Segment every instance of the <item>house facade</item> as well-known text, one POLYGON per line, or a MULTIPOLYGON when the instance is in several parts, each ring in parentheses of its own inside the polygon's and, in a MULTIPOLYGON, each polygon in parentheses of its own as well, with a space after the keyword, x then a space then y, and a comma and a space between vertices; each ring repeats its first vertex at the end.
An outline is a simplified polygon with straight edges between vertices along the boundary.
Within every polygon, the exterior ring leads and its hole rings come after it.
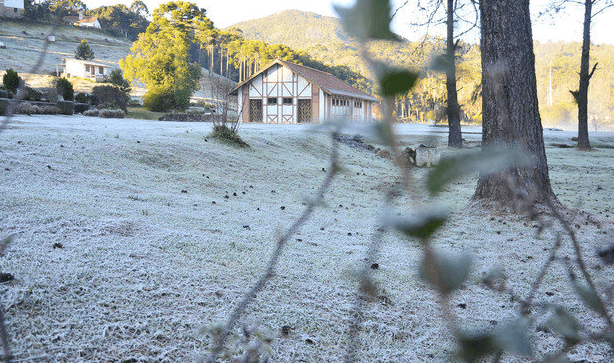
POLYGON ((266 66, 259 72, 233 89, 230 93, 237 96, 239 119, 243 122, 288 123, 318 123, 330 118, 342 118, 360 121, 371 121, 373 117, 373 107, 379 100, 351 86, 331 74, 308 67, 280 60, 276 60, 266 66))
POLYGON ((72 25, 84 27, 88 27, 100 29, 101 25, 97 17, 93 16, 84 16, 82 12, 77 16, 65 16, 62 18, 63 22, 72 24, 72 25))
POLYGON ((110 77, 111 67, 106 65, 87 60, 83 60, 67 58, 63 58, 63 63, 56 65, 56 74, 71 77, 77 77, 94 79, 97 81, 102 81, 106 80, 110 77))
POLYGON ((24 0, 0 0, 0 17, 15 18, 22 17, 24 10, 24 0))

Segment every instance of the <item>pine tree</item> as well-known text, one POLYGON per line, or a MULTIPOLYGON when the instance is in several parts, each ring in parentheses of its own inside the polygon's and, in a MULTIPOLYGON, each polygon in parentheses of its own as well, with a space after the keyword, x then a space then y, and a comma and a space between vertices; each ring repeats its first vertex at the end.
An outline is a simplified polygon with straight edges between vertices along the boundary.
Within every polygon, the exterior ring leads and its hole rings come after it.
POLYGON ((85 60, 89 60, 94 59, 94 53, 85 39, 82 39, 81 42, 77 48, 75 52, 75 58, 78 59, 85 60))

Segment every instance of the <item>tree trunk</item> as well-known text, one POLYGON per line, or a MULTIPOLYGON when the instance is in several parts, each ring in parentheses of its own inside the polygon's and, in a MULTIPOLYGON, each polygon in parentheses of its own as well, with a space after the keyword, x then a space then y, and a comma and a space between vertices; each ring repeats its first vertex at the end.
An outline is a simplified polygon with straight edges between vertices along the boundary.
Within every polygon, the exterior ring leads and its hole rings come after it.
POLYGON ((455 55, 454 32, 454 0, 448 0, 447 15, 447 55, 448 63, 446 69, 447 106, 447 114, 449 130, 448 146, 457 148, 462 147, 462 138, 460 120, 460 108, 458 102, 456 82, 455 55))
POLYGON ((502 173, 487 175, 481 175, 473 199, 488 202, 499 208, 521 212, 524 207, 523 202, 542 202, 547 199, 557 202, 550 183, 537 97, 535 67, 529 5, 529 0, 483 0, 479 3, 481 18, 481 41, 483 104, 483 131, 482 146, 487 147, 494 146, 503 147, 518 146, 524 148, 532 158, 533 166, 526 168, 511 167, 502 173))
POLYGON ((593 0, 585 0, 585 10, 583 36, 583 41, 581 57, 580 78, 578 93, 576 99, 578 106, 578 138, 577 149, 582 150, 589 150, 591 149, 588 132, 588 94, 589 82, 592 74, 589 74, 590 35, 591 17, 593 0))

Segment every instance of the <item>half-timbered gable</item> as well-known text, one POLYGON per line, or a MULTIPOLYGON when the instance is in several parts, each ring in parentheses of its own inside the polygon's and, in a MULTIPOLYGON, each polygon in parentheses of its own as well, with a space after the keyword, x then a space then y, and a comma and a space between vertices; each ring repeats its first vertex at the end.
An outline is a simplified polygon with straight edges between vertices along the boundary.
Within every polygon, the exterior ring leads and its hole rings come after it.
POLYGON ((244 122, 287 123, 317 123, 330 118, 347 118, 369 122, 372 118, 373 106, 377 99, 347 84, 331 74, 308 67, 279 60, 276 60, 246 81, 238 85, 232 92, 238 96, 239 119, 244 122))

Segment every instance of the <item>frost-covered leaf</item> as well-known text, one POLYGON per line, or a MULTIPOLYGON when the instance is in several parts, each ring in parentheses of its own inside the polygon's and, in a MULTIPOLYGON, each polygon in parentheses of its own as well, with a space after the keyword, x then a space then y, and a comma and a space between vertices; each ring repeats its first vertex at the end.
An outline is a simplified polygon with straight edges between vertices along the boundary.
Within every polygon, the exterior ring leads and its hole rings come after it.
POLYGON ((461 350, 461 354, 464 361, 471 363, 474 362, 483 357, 491 354, 497 351, 497 347, 492 336, 488 334, 474 334, 458 333, 457 337, 461 350))
POLYGON ((392 33, 389 26, 391 20, 389 0, 357 0, 354 6, 348 8, 335 5, 334 7, 340 18, 345 32, 352 36, 364 41, 371 39, 388 40, 399 40, 399 37, 392 33))
POLYGON ((607 316, 607 313, 603 304, 596 291, 589 286, 585 286, 575 281, 573 283, 576 292, 587 307, 603 316, 607 316))
POLYGON ((448 256, 441 254, 436 254, 434 260, 423 259, 420 269, 420 277, 432 285, 440 292, 444 294, 448 294, 460 287, 467 279, 469 275, 471 266, 471 256, 467 254, 463 254, 455 256, 448 256))
POLYGON ((390 97, 401 94, 404 94, 413 88, 418 78, 418 74, 405 69, 393 68, 388 68, 378 76, 381 94, 385 97, 390 97))
POLYGON ((453 66, 453 64, 449 59, 450 57, 446 54, 442 54, 437 56, 436 56, 431 63, 431 69, 432 69, 439 72, 444 72, 444 73, 453 66))
POLYGON ((520 319, 504 326, 494 334, 494 339, 498 347, 503 350, 513 353, 525 356, 531 356, 532 354, 531 343, 528 334, 528 329, 529 325, 527 319, 520 319))
POLYGON ((378 122, 373 124, 374 132, 377 138, 378 143, 388 146, 392 145, 394 135, 393 133, 391 124, 387 122, 378 122))
POLYGON ((547 321, 547 325, 553 330, 568 339, 574 342, 578 342, 581 339, 580 334, 581 325, 579 321, 570 313, 563 307, 557 306, 552 314, 547 321))
POLYGON ((398 230, 408 236, 423 239, 430 237, 436 230, 444 224, 447 218, 447 214, 441 211, 425 211, 416 218, 391 218, 385 222, 385 224, 398 230))
POLYGON ((430 193, 434 195, 442 191, 445 186, 452 181, 463 176, 477 172, 483 175, 491 174, 499 172, 513 166, 520 167, 525 167, 530 165, 530 158, 527 153, 519 149, 497 148, 491 148, 478 153, 472 153, 450 158, 443 159, 434 169, 429 175, 427 181, 427 187, 430 193))

